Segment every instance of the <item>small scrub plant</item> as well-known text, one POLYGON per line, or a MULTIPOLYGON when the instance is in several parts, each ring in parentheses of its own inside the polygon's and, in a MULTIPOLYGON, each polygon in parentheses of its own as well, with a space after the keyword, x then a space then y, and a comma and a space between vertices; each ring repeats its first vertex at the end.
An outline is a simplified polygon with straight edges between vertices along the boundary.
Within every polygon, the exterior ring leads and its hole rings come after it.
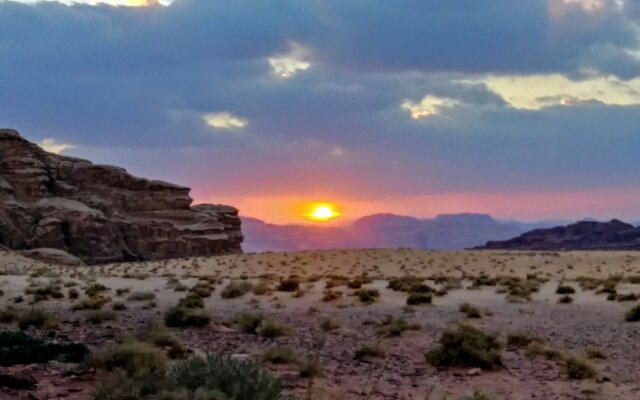
POLYGON ((544 339, 538 336, 527 333, 521 332, 516 332, 508 335, 507 338, 507 346, 515 348, 521 348, 525 347, 534 342, 542 344, 546 343, 544 339))
POLYGON ((607 355, 602 349, 594 347, 590 347, 585 350, 585 354, 588 359, 598 359, 602 360, 607 359, 607 355))
POLYGON ((559 296, 558 303, 561 304, 569 304, 573 303, 573 297, 569 295, 564 295, 560 297, 559 296))
POLYGON ((407 296, 406 304, 410 306, 416 305, 427 304, 431 304, 432 302, 432 296, 430 293, 414 292, 415 293, 410 293, 408 297, 407 296))
POLYGON ((496 336, 485 333, 470 325, 460 324, 444 332, 436 345, 434 346, 425 354, 427 362, 435 366, 475 368, 481 368, 491 370, 501 369, 503 365, 501 357, 501 346, 496 336))
POLYGON ((380 343, 374 342, 368 342, 361 345, 355 352, 354 357, 357 361, 365 358, 382 358, 385 356, 385 352, 380 343))
POLYGON ((314 378, 322 375, 323 371, 322 365, 318 357, 309 357, 299 362, 299 367, 300 377, 305 378, 314 378))
POLYGON ((0 323, 11 323, 15 320, 17 319, 18 315, 16 311, 12 308, 11 307, 7 307, 7 308, 0 309, 0 323))
POLYGON ((321 322, 320 327, 323 332, 329 332, 340 328, 340 323, 337 321, 330 318, 326 318, 321 322))
POLYGON ((299 290, 300 282, 299 278, 294 276, 291 277, 283 279, 281 279, 277 288, 278 291, 287 292, 295 292, 299 290))
POLYGON ((127 298, 128 301, 150 301, 155 299, 156 295, 152 292, 132 292, 127 298))
POLYGON ((167 359, 159 350, 147 343, 129 338, 121 342, 114 344, 104 349, 93 355, 87 362, 88 366, 102 369, 108 371, 122 370, 131 376, 136 376, 146 372, 162 373, 166 370, 167 364, 167 359))
POLYGON ((25 330, 32 326, 37 329, 54 329, 58 327, 59 323, 54 315, 46 311, 39 309, 31 309, 19 317, 18 321, 18 325, 21 330, 25 330))
POLYGON ((574 288, 572 286, 561 284, 560 283, 556 289, 556 294, 562 294, 564 295, 573 294, 576 292, 574 288))
POLYGON ((103 310, 95 310, 90 312, 87 316, 87 321, 93 324, 100 324, 107 321, 113 321, 117 319, 117 315, 113 311, 103 310))
POLYGON ((240 314, 235 317, 233 322, 237 324, 242 332, 252 334, 257 334, 258 329, 264 320, 264 315, 257 313, 245 313, 240 314))
POLYGON ((459 307, 459 311, 465 314, 467 318, 474 319, 482 318, 482 314, 481 310, 473 306, 468 303, 464 303, 459 307))
POLYGON ((585 379, 591 379, 597 377, 598 371, 596 367, 590 362, 580 357, 573 356, 569 356, 564 360, 563 370, 571 380, 572 379, 580 380, 585 379))
POLYGON ((283 346, 278 346, 267 349, 263 352, 261 357, 263 361, 268 362, 274 364, 290 364, 295 362, 297 358, 295 352, 291 347, 283 346))
POLYGON ((381 322, 377 330, 377 335, 388 337, 392 337, 401 336, 404 331, 411 330, 419 330, 420 326, 416 324, 410 324, 403 318, 394 318, 390 317, 381 322))
POLYGON ((380 292, 376 289, 371 289, 363 288, 354 292, 354 295, 358 297, 361 302, 365 304, 370 304, 375 303, 376 299, 380 297, 380 292))
POLYGON ((178 306, 175 306, 166 311, 164 318, 165 325, 169 327, 202 327, 208 325, 210 321, 210 317, 201 310, 182 307, 178 306))
POLYGON ((194 309, 195 308, 204 308, 204 301, 202 297, 194 293, 188 293, 185 297, 180 299, 177 306, 181 307, 194 309))
POLYGON ((625 315, 625 321, 630 322, 636 322, 640 321, 640 305, 636 305, 628 311, 625 315))
POLYGON ((273 321, 263 321, 260 325, 256 331, 257 334, 265 338, 273 338, 285 336, 291 336, 295 335, 295 329, 286 325, 273 321))
POLYGON ((177 364, 169 373, 167 378, 170 385, 176 388, 184 388, 189 394, 189 399, 196 399, 195 394, 198 390, 215 391, 225 397, 202 397, 198 399, 217 400, 284 400, 281 381, 262 368, 257 364, 250 361, 237 361, 227 355, 217 354, 209 354, 205 358, 195 357, 177 364))
POLYGON ((250 282, 243 280, 234 280, 227 284, 221 293, 221 297, 225 299, 231 299, 241 297, 243 296, 252 290, 253 286, 250 282))

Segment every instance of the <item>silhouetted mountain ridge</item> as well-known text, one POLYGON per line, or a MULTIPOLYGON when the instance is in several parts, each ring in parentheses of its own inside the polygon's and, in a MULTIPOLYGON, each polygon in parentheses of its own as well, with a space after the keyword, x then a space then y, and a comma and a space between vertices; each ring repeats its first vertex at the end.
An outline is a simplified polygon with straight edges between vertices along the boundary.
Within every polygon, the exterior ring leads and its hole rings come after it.
POLYGON ((512 239, 501 241, 490 241, 485 245, 477 248, 487 249, 532 250, 640 250, 640 227, 614 219, 608 222, 602 222, 586 219, 575 223, 564 226, 558 226, 550 228, 532 230, 512 239))
POLYGON ((243 217, 244 250, 248 252, 271 251, 295 251, 317 249, 388 248, 405 248, 447 250, 457 250, 481 245, 490 240, 505 240, 535 228, 553 226, 548 223, 526 223, 514 221, 499 221, 487 214, 466 213, 456 214, 443 214, 431 219, 413 217, 386 213, 367 216, 361 218, 348 225, 337 227, 310 225, 282 225, 270 224, 255 218, 243 217))

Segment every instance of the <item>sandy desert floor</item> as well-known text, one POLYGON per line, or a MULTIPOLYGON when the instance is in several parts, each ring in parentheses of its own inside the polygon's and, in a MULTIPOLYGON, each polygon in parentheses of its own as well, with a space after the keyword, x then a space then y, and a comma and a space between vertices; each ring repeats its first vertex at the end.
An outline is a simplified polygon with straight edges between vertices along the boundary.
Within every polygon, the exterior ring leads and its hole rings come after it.
MULTIPOLYGON (((95 351, 126 335, 139 335, 152 323, 162 324, 165 312, 200 285, 212 292, 203 294, 204 311, 212 320, 204 327, 171 328, 171 332, 193 353, 221 352, 233 354, 235 358, 256 360, 282 379, 287 395, 300 399, 459 399, 474 392, 488 394, 488 398, 522 400, 531 399, 640 399, 640 322, 625 322, 625 314, 638 303, 640 292, 640 252, 565 252, 559 253, 476 251, 440 252, 395 249, 246 254, 218 257, 80 267, 48 265, 8 252, 0 252, 0 310, 13 309, 17 316, 34 308, 50 311, 58 320, 55 338, 85 343, 95 351), (504 367, 493 370, 481 370, 471 367, 436 367, 426 361, 424 353, 437 343, 445 330, 461 322, 495 335, 503 346, 499 354, 504 367), (287 335, 276 337, 244 332, 237 322, 241 313, 257 314, 286 328, 287 335), (102 310, 116 309, 106 320, 89 322, 96 310, 77 310, 78 304, 91 299, 88 288, 103 287, 99 296, 102 310), (264 357, 264 350, 277 346, 287 347, 299 360, 275 364, 264 357), (594 367, 595 374, 586 378, 572 377, 567 365, 574 356, 594 367), (322 373, 312 379, 300 377, 300 361, 318 358, 322 373), (409 292, 428 292, 432 303, 408 305, 409 292), (525 346, 514 344, 508 337, 516 335, 541 338, 525 346), (45 295, 38 297, 36 289, 57 286, 63 297, 45 295), (363 357, 354 356, 367 345, 377 351, 363 357), (467 302, 473 310, 459 310, 467 302), (561 286, 567 295, 556 293, 561 286)), ((0 368, 0 373, 27 371, 37 378, 38 388, 31 391, 0 389, 0 399, 90 399, 104 375, 92 369, 78 373, 77 366, 54 363, 0 368)), ((0 323, 0 329, 18 330, 16 321, 0 323)), ((49 329, 28 329, 33 336, 47 336, 49 329)))

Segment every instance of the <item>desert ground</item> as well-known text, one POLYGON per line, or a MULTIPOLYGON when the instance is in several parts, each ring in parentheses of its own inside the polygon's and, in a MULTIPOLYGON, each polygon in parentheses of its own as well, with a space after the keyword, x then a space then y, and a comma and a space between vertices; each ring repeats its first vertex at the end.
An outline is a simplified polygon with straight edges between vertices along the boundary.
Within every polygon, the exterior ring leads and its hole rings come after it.
POLYGON ((0 399, 116 399, 115 389, 107 387, 114 370, 94 359, 125 339, 148 344, 172 365, 188 357, 224 353, 241 362, 255 362, 281 380, 286 399, 418 399, 422 400, 495 399, 604 399, 638 400, 640 396, 640 328, 638 302, 640 291, 640 252, 524 252, 476 251, 445 252, 379 249, 247 254, 214 257, 76 267, 46 264, 9 252, 0 252, 0 330, 8 331, 25 330, 30 336, 47 340, 84 343, 92 351, 88 361, 77 363, 52 362, 0 367, 0 376, 26 376, 35 383, 27 388, 0 388, 0 399), (451 342, 444 341, 447 332, 454 336, 451 342), (473 338, 463 341, 465 329, 473 338))

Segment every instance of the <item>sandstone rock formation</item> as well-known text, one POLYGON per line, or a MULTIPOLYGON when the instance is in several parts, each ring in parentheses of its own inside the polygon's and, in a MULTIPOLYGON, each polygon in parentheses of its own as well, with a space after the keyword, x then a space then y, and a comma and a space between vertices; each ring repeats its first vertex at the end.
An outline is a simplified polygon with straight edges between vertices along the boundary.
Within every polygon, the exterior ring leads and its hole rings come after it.
POLYGON ((635 250, 640 249, 640 227, 636 227, 618 220, 613 220, 609 222, 581 221, 573 224, 546 229, 539 229, 530 231, 510 240, 502 241, 489 241, 484 247, 477 247, 481 249, 533 250, 635 250))
POLYGON ((94 164, 88 161, 49 153, 21 137, 15 130, 0 130, 0 246, 16 250, 51 248, 63 250, 80 258, 89 264, 130 260, 153 260, 186 256, 206 256, 241 252, 242 234, 237 209, 222 205, 203 205, 191 207, 190 189, 168 183, 134 177, 121 168, 94 164))

